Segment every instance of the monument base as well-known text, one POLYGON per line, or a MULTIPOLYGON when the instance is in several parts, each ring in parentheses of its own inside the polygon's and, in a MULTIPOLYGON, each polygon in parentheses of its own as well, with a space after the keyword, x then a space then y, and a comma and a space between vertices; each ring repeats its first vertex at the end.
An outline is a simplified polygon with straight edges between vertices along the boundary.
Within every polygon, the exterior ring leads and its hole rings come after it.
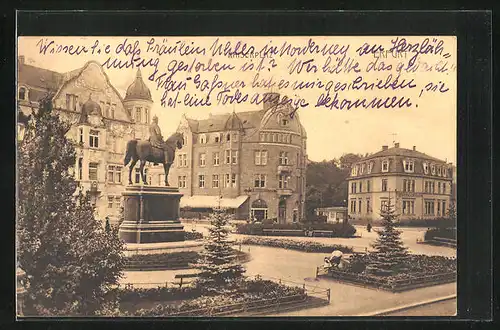
POLYGON ((179 220, 179 202, 182 195, 177 188, 168 187, 144 186, 128 186, 122 194, 124 197, 124 221, 120 224, 119 231, 119 237, 126 243, 150 243, 173 242, 184 241, 184 227, 179 220))

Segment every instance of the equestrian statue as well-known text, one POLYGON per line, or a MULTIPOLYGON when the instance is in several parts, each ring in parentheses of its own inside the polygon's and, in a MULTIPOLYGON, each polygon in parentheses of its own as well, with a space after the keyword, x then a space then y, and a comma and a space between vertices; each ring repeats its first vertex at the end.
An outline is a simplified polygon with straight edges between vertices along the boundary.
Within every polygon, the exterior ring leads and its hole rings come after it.
POLYGON ((150 136, 148 140, 144 140, 136 139, 127 141, 126 153, 124 161, 124 167, 132 161, 129 168, 129 184, 133 184, 131 179, 132 175, 132 171, 138 161, 140 160, 140 174, 144 185, 147 185, 144 169, 146 162, 150 162, 155 165, 159 164, 163 164, 165 176, 165 186, 169 186, 168 179, 169 170, 175 159, 175 148, 181 149, 184 143, 183 134, 178 132, 174 133, 164 142, 158 123, 158 119, 155 115, 149 128, 150 136))

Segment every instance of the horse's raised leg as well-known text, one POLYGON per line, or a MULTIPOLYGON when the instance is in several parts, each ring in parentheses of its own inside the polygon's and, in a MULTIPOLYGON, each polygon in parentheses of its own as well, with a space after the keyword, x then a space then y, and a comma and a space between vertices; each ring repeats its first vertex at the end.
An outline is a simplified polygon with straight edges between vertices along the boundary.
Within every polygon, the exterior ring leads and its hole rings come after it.
POLYGON ((165 182, 165 186, 169 186, 168 179, 169 167, 170 169, 171 163, 164 163, 163 166, 164 166, 165 182))
POLYGON ((132 179, 132 172, 137 162, 137 160, 135 159, 133 159, 130 165, 129 170, 129 185, 132 185, 133 184, 132 179))
POLYGON ((146 178, 144 171, 144 167, 146 163, 146 161, 145 160, 141 160, 140 163, 140 171, 142 180, 144 185, 147 185, 146 178))

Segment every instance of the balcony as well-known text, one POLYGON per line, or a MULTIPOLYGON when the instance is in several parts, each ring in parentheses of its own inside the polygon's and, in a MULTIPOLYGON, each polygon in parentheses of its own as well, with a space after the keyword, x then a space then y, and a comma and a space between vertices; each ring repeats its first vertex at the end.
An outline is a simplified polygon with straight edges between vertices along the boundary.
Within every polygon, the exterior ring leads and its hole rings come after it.
POLYGON ((293 194, 293 190, 291 189, 277 189, 277 194, 281 196, 291 196, 293 194))
POLYGON ((293 170, 292 166, 290 165, 278 165, 278 174, 282 174, 286 173, 291 174, 293 170))

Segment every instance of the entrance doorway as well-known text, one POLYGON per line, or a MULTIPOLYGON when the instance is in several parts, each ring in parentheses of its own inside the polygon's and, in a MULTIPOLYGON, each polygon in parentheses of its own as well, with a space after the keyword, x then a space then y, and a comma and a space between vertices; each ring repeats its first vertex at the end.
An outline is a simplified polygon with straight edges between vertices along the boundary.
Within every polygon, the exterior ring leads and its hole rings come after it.
POLYGON ((278 213, 278 219, 279 223, 285 223, 286 221, 286 200, 284 199, 280 199, 278 207, 279 212, 278 213))
POLYGON ((253 203, 252 202, 250 215, 251 219, 249 219, 253 222, 254 221, 260 221, 260 222, 268 218, 268 211, 267 204, 264 200, 260 199, 256 199, 253 203))

